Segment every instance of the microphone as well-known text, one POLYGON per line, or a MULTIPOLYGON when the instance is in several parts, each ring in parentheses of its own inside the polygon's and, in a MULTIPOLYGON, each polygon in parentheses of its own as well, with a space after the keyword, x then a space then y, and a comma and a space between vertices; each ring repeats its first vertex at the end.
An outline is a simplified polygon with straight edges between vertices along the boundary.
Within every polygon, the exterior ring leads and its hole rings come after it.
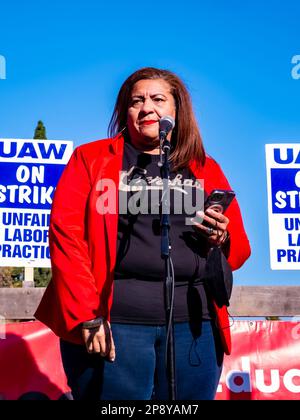
MULTIPOLYGON (((162 153, 163 146, 163 142, 165 141, 168 134, 175 126, 175 119, 170 116, 165 116, 160 119, 159 124, 159 129, 160 149, 160 159, 157 166, 161 167, 163 166, 162 153)), ((167 144, 166 147, 168 147, 167 144)))
POLYGON ((159 122, 159 135, 160 139, 165 139, 168 134, 175 126, 175 120, 170 116, 165 116, 161 118, 159 122))

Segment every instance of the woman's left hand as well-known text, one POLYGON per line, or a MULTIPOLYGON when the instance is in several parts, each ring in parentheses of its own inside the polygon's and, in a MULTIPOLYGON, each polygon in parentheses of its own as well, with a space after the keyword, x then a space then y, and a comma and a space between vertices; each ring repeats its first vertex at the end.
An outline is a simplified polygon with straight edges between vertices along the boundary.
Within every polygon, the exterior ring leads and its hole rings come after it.
POLYGON ((193 219, 193 225, 197 227, 200 231, 207 239, 210 244, 218 246, 224 244, 228 237, 227 227, 229 223, 229 219, 223 214, 219 212, 214 211, 212 208, 208 208, 205 212, 199 211, 195 214, 200 218, 204 220, 200 223, 193 219), (205 225, 202 224, 205 223, 205 225))

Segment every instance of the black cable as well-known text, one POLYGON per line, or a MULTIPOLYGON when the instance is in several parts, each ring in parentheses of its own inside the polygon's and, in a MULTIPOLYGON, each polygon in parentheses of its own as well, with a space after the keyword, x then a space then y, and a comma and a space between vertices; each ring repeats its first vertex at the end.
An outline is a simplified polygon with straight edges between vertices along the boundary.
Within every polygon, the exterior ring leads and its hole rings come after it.
POLYGON ((170 259, 171 272, 172 284, 171 298, 170 307, 170 313, 168 325, 166 325, 166 340, 165 359, 165 365, 168 366, 168 344, 172 326, 172 322, 174 309, 175 287, 175 280, 174 267, 173 262, 171 256, 170 259))

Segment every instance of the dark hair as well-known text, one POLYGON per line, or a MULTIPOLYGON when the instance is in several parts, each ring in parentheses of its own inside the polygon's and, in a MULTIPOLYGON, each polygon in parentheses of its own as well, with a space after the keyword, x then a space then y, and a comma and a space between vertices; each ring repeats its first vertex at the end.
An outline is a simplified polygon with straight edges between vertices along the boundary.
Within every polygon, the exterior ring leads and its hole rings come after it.
POLYGON ((127 121, 127 114, 131 97, 131 93, 134 86, 138 81, 146 79, 162 79, 170 85, 172 94, 174 98, 176 106, 176 121, 175 128, 172 133, 172 137, 171 141, 172 147, 172 151, 170 158, 173 164, 173 170, 177 170, 188 166, 191 161, 195 159, 199 164, 203 165, 205 161, 205 153, 200 133, 192 107, 190 96, 183 82, 173 73, 169 71, 150 67, 146 67, 136 71, 125 80, 118 94, 112 117, 109 124, 108 133, 112 137, 125 128, 127 121))

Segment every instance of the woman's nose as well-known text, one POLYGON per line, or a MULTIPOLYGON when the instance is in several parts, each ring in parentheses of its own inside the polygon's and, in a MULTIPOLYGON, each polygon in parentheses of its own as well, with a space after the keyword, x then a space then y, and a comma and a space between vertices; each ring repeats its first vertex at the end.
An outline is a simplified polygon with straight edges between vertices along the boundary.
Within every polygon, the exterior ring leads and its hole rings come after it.
POLYGON ((152 102, 151 98, 145 98, 145 99, 142 105, 141 110, 142 112, 147 113, 152 112, 154 110, 153 101, 152 102))

